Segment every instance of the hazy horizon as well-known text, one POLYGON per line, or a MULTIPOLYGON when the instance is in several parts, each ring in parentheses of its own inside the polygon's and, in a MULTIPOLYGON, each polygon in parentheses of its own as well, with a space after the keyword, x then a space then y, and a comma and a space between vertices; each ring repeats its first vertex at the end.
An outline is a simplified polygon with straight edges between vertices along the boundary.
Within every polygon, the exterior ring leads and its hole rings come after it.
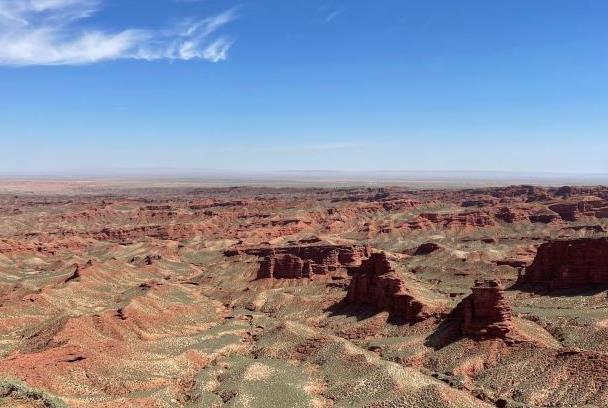
POLYGON ((68 177, 91 176, 95 177, 114 176, 162 176, 171 177, 175 175, 191 176, 225 174, 230 175, 273 175, 292 174, 313 175, 317 174, 372 175, 434 175, 443 177, 482 176, 489 176, 506 177, 514 175, 519 176, 608 176, 608 172, 591 173, 593 172, 528 171, 480 170, 415 170, 387 169, 367 170, 345 169, 304 169, 292 168, 272 170, 244 169, 216 168, 142 167, 120 167, 110 168, 89 168, 28 171, 0 171, 0 176, 35 177, 55 177, 68 177))
POLYGON ((535 173, 518 172, 448 171, 330 171, 326 170, 306 171, 298 170, 276 171, 237 171, 202 169, 107 169, 95 170, 34 174, 0 173, 0 191, 8 192, 17 191, 47 191, 50 186, 60 187, 64 184, 66 191, 80 186, 96 190, 103 188, 137 188, 253 186, 287 187, 310 186, 322 187, 329 186, 407 186, 415 188, 497 187, 511 185, 533 185, 551 187, 567 185, 593 185, 608 184, 608 174, 562 173, 539 172, 535 173))

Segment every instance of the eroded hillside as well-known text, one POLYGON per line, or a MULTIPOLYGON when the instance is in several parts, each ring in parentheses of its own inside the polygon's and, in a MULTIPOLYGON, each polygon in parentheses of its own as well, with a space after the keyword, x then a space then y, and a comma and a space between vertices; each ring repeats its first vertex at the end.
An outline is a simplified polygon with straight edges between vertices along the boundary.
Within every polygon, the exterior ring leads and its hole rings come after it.
POLYGON ((459 190, 410 190, 403 188, 222 188, 134 190, 84 195, 0 195, 0 390, 0 403, 10 406, 131 407, 390 407, 539 407, 608 406, 608 243, 608 187, 514 187, 459 190))

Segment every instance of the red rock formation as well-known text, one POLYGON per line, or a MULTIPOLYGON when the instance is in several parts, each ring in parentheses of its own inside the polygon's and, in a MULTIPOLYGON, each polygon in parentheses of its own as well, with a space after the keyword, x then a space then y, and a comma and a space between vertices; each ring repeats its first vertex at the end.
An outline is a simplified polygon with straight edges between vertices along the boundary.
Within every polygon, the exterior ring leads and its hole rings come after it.
POLYGON ((548 211, 544 212, 538 212, 534 213, 529 216, 529 220, 534 223, 541 223, 548 224, 552 222, 558 221, 561 217, 559 215, 553 212, 549 212, 548 211))
POLYGON ((362 232, 367 233, 368 238, 372 238, 377 236, 381 234, 388 234, 392 232, 396 227, 398 228, 400 226, 396 226, 391 222, 379 224, 374 223, 366 222, 359 231, 362 232))
POLYGON ((406 288, 403 280, 399 277, 386 257, 386 253, 373 253, 370 258, 364 261, 354 274, 347 293, 346 302, 357 304, 370 304, 381 310, 387 310, 393 316, 412 323, 424 320, 432 315, 433 310, 429 305, 418 299, 406 288))
POLYGON ((49 254, 53 254, 59 250, 77 251, 86 246, 86 242, 81 240, 53 238, 44 233, 43 235, 37 236, 35 240, 26 240, 0 239, 0 254, 23 253, 32 252, 49 254))
POLYGON ((555 197, 560 197, 565 199, 569 198, 573 196, 593 196, 606 199, 608 198, 608 189, 604 186, 587 187, 583 186, 564 186, 559 188, 551 190, 555 197))
POLYGON ((466 200, 462 201, 461 206, 466 208, 467 207, 486 207, 495 205, 498 201, 496 198, 492 197, 482 197, 484 198, 466 200))
POLYGON ((433 224, 437 224, 445 228, 450 229, 473 227, 481 227, 494 226, 495 223, 488 213, 480 211, 471 211, 473 212, 468 212, 456 214, 445 213, 425 213, 420 215, 418 220, 411 221, 412 225, 420 224, 424 225, 425 220, 433 224))
POLYGON ((551 289, 557 289, 572 288, 597 284, 601 285, 608 284, 608 238, 584 238, 572 240, 559 240, 546 243, 540 246, 533 262, 519 278, 517 283, 524 284, 542 284, 551 289))
POLYGON ((428 219, 420 217, 417 217, 413 219, 408 221, 404 225, 405 228, 413 230, 425 230, 431 227, 433 225, 432 224, 428 219))
POLYGON ((366 275, 372 275, 376 276, 395 273, 395 271, 392 265, 384 252, 378 252, 376 253, 372 253, 370 257, 366 260, 361 263, 360 267, 355 270, 353 274, 366 275))
POLYGON ((261 248, 251 248, 239 250, 230 250, 225 252, 225 256, 229 257, 242 254, 258 256, 264 258, 257 275, 257 279, 276 278, 298 278, 313 277, 313 275, 325 275, 340 268, 353 268, 359 266, 363 260, 369 257, 370 250, 368 246, 357 245, 353 246, 341 245, 319 244, 315 243, 311 245, 298 245, 275 248, 271 247, 261 248))
POLYGON ((308 278, 311 274, 311 267, 310 260, 305 261, 298 257, 290 254, 284 254, 280 255, 274 255, 266 257, 260 266, 257 276, 258 279, 271 278, 280 278, 291 279, 308 278))
POLYGON ((527 264, 526 260, 519 259, 507 258, 508 259, 504 259, 495 261, 496 266, 509 266, 515 268, 522 270, 521 269, 525 268, 527 264))
POLYGON ((578 203, 560 203, 552 205, 548 208, 558 214, 563 220, 568 221, 575 221, 579 219, 581 215, 579 208, 578 203))
POLYGON ((504 295, 504 290, 500 283, 494 280, 477 281, 472 289, 472 293, 461 301, 457 306, 452 313, 452 317, 456 319, 460 325, 461 335, 479 340, 498 338, 510 341, 515 340, 512 334, 514 327, 512 321, 512 314, 510 305, 504 295))
POLYGON ((339 219, 343 221, 351 221, 358 218, 364 217, 368 217, 373 216, 382 211, 384 211, 383 207, 376 203, 369 204, 359 205, 348 207, 328 208, 326 211, 327 215, 331 217, 331 219, 339 219))
POLYGON ((573 187, 569 186, 565 186, 558 188, 554 193, 555 197, 568 198, 573 195, 574 191, 573 187))
POLYGON ((561 202, 549 206, 549 209, 559 214, 562 219, 566 221, 576 221, 582 217, 594 217, 603 218, 608 217, 608 204, 605 200, 595 197, 583 197, 577 201, 561 202))
POLYGON ((412 208, 420 204, 418 201, 409 199, 395 199, 382 202, 382 207, 387 211, 397 211, 412 208))
POLYGON ((522 270, 533 262, 534 258, 536 255, 537 250, 536 246, 531 244, 529 245, 522 245, 514 246, 511 251, 506 258, 495 260, 494 262, 497 266, 501 266, 505 265, 513 267, 522 270))
POLYGON ((527 214, 524 210, 515 208, 506 207, 502 207, 498 209, 495 215, 496 218, 507 223, 519 222, 524 220, 528 220, 527 214))
POLYGON ((142 207, 141 206, 140 210, 155 211, 169 211, 173 209, 173 207, 169 205, 150 205, 142 207))
POLYGON ((168 240, 178 240, 190 238, 195 235, 195 229, 193 225, 179 225, 152 225, 140 226, 129 228, 115 228, 117 229, 105 228, 91 234, 95 239, 107 241, 126 242, 133 240, 141 239, 145 237, 168 240))
POLYGON ((547 191, 543 188, 529 185, 523 185, 519 186, 511 186, 499 188, 491 188, 489 193, 498 198, 521 197, 525 197, 526 199, 533 198, 543 197, 547 195, 547 191))

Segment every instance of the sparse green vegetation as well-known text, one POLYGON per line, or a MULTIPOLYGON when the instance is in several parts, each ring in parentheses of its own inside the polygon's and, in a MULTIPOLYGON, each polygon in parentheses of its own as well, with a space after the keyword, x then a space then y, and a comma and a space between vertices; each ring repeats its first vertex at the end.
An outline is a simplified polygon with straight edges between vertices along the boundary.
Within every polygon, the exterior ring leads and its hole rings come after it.
POLYGON ((36 406, 47 408, 67 408, 67 405, 58 398, 50 395, 46 392, 29 387, 28 385, 20 381, 14 379, 0 378, 0 406, 10 406, 20 401, 30 402, 36 406))

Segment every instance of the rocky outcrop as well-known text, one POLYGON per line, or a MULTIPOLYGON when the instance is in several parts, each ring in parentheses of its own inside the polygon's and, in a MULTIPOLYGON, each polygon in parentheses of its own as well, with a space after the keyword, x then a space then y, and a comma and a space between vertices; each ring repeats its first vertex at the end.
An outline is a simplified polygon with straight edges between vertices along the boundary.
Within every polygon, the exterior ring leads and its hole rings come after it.
POLYGON ((490 207, 495 205, 498 201, 496 198, 492 197, 484 197, 482 198, 466 200, 465 200, 461 202, 461 206, 466 208, 471 207, 490 207))
POLYGON ((80 240, 54 238, 46 234, 41 234, 43 235, 33 237, 36 239, 20 239, 20 240, 0 238, 0 254, 15 254, 31 252, 32 253, 53 255, 58 251, 64 250, 73 251, 78 251, 87 245, 86 243, 80 240))
POLYGON ((587 217, 608 218, 608 204, 605 200, 595 197, 584 197, 577 201, 561 202, 549 206, 549 209, 559 214, 562 219, 566 221, 576 221, 583 217, 587 217))
POLYGON ((555 189, 551 190, 554 197, 559 197, 565 199, 570 198, 574 196, 585 196, 589 197, 593 196, 601 198, 608 199, 608 188, 604 186, 565 186, 555 189))
POLYGON ((288 254, 280 254, 266 257, 260 266, 257 277, 258 279, 269 278, 279 278, 290 279, 309 278, 312 273, 310 260, 304 260, 294 255, 288 254))
POLYGON ((559 188, 554 192, 554 196, 564 198, 568 198, 574 194, 574 190, 573 187, 569 186, 564 186, 559 188))
POLYGON ((271 278, 288 279, 311 278, 315 275, 326 275, 341 268, 351 269, 360 266, 362 261, 369 257, 370 250, 369 246, 355 245, 351 246, 345 245, 317 244, 313 245, 297 245, 282 247, 268 247, 226 251, 225 255, 229 257, 243 254, 256 256, 264 258, 257 273, 257 279, 266 279, 271 278))
POLYGON ((440 226, 447 229, 455 229, 473 227, 483 227, 494 226, 495 223, 488 213, 480 211, 474 211, 456 214, 446 213, 424 213, 419 216, 419 220, 414 220, 411 225, 423 225, 426 221, 440 226))
MULTIPOLYGON (((146 225, 127 228, 111 228, 107 227, 95 232, 90 233, 90 236, 98 240, 126 243, 141 239, 148 238, 167 240, 180 240, 190 238, 195 235, 195 225, 174 224, 176 225, 146 225)), ((64 236, 70 234, 70 232, 64 232, 64 236)))
POLYGON ((173 210, 173 207, 170 205, 150 205, 142 207, 141 206, 140 210, 151 211, 169 211, 173 210))
POLYGON ((532 214, 529 216, 529 220, 533 223, 542 223, 547 224, 558 221, 560 220, 560 216, 554 212, 546 211, 539 211, 541 212, 536 212, 532 214))
POLYGON ((541 284, 550 289, 559 289, 574 288, 589 285, 608 285, 608 238, 583 238, 572 240, 558 240, 546 243, 541 245, 533 262, 518 279, 518 284, 541 284))
POLYGON ((496 211, 495 217, 499 220, 508 223, 520 222, 521 221, 528 220, 528 216, 525 210, 515 208, 505 207, 501 207, 496 211))
POLYGON ((372 254, 370 258, 364 261, 354 273, 345 299, 346 303, 372 305, 377 309, 389 311, 392 317, 398 318, 410 323, 419 322, 431 316, 434 310, 431 306, 419 298, 407 288, 404 281, 395 271, 384 252, 372 254))
POLYGON ((498 259, 493 262, 498 266, 510 266, 517 269, 521 271, 532 263, 536 254, 537 248, 533 245, 522 245, 513 247, 511 251, 506 258, 498 259))
POLYGON ((578 220, 581 216, 581 214, 578 203, 557 203, 559 204, 554 204, 548 207, 550 210, 556 213, 565 221, 574 221, 578 220))
POLYGON ((393 266, 387 257, 386 253, 382 252, 375 252, 377 253, 372 253, 370 257, 366 260, 362 262, 360 266, 354 271, 353 275, 363 275, 378 276, 383 275, 394 274, 395 270, 393 266))
POLYGON ((527 185, 522 185, 518 186, 512 186, 497 188, 490 188, 490 194, 494 196, 500 198, 508 198, 519 197, 524 198, 528 201, 538 201, 539 197, 547 197, 547 191, 543 188, 535 186, 527 185))
POLYGON ((504 294, 504 289, 498 281, 494 280, 487 280, 483 281, 477 281, 472 289, 472 293, 461 301, 457 306, 452 313, 452 318, 458 322, 462 336, 472 338, 476 340, 497 339, 502 339, 508 342, 513 342, 517 341, 512 320, 512 313, 510 305, 504 294))
POLYGON ((395 199, 393 200, 389 200, 382 202, 382 206, 384 210, 389 211, 398 211, 407 209, 412 208, 420 204, 421 203, 415 200, 405 199, 395 199))

